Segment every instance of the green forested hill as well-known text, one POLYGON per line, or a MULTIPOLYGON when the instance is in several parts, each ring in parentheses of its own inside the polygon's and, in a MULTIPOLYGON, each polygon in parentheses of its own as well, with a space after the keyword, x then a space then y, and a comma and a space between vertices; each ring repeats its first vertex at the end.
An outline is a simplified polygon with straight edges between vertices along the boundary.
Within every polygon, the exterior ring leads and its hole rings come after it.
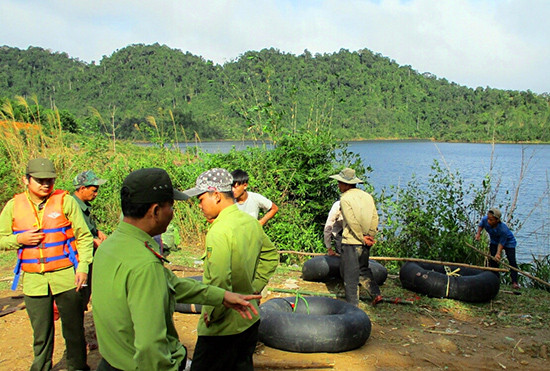
POLYGON ((353 52, 341 49, 338 53, 313 55, 306 51, 298 56, 271 49, 247 52, 236 60, 220 66, 194 55, 157 44, 127 46, 97 63, 87 64, 64 53, 54 53, 34 46, 24 50, 5 46, 0 48, 0 95, 4 103, 11 102, 17 119, 25 120, 26 111, 17 107, 15 96, 30 98, 35 94, 41 106, 48 108, 57 107, 67 117, 74 117, 80 129, 87 131, 103 130, 109 132, 114 124, 118 138, 149 138, 153 135, 173 136, 175 126, 185 130, 176 130, 179 140, 192 139, 196 132, 201 139, 231 139, 258 138, 286 130, 301 130, 305 128, 324 130, 329 127, 341 139, 378 138, 433 138, 442 140, 478 141, 495 139, 499 141, 550 141, 550 96, 517 91, 464 87, 427 73, 420 74, 409 66, 401 66, 389 59, 366 49, 353 52))

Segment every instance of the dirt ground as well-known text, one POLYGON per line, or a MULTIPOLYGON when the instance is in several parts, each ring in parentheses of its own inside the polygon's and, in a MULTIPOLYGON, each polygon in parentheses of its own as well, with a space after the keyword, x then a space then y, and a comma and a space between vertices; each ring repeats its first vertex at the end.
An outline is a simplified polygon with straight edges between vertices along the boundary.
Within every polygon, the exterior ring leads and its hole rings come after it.
MULTIPOLYGON (((550 330, 523 326, 518 320, 518 325, 505 325, 469 315, 467 308, 461 311, 460 306, 443 307, 436 312, 431 308, 413 311, 403 304, 382 303, 375 307, 365 304, 360 304, 372 320, 372 333, 366 344, 356 350, 340 353, 324 353, 304 354, 281 351, 259 344, 255 356, 255 367, 259 370, 293 369, 373 370, 416 369, 429 370, 485 370, 506 369, 539 370, 550 369, 547 345, 550 338, 550 330)), ((26 311, 22 309, 0 317, 0 370, 28 370, 32 361, 32 332, 26 311)), ((291 272, 272 281, 268 287, 273 287, 327 292, 334 291, 326 284, 301 281, 299 272, 291 272)), ((199 315, 175 313, 175 321, 181 340, 187 347, 192 356, 196 339, 196 326, 199 315)), ((21 291, 2 290, 0 294, 0 308, 4 314, 11 309, 24 306, 21 291)), ((56 321, 54 370, 65 370, 64 343, 61 333, 59 321, 56 321)), ((93 327, 92 310, 86 313, 85 327, 89 341, 93 343, 93 327)), ((88 355, 88 363, 94 370, 100 358, 98 349, 91 349, 88 355)), ((265 300, 275 297, 291 295, 267 291, 265 300)))

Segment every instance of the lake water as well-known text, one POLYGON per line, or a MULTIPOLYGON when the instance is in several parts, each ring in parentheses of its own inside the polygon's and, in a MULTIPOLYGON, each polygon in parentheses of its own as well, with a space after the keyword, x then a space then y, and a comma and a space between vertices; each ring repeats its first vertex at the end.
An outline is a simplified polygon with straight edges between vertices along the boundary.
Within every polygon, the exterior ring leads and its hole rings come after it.
MULTIPOLYGON (((365 166, 369 166, 374 170, 369 174, 368 182, 374 186, 376 193, 392 185, 404 188, 414 175, 421 184, 427 184, 434 158, 439 161, 441 167, 448 167, 454 174, 457 170, 466 185, 475 184, 477 189, 485 176, 491 172, 493 183, 500 182, 497 202, 503 202, 510 198, 505 195, 506 191, 513 193, 518 186, 523 161, 525 173, 520 189, 515 217, 525 222, 521 229, 514 232, 518 242, 517 257, 520 262, 532 261, 531 255, 541 256, 550 254, 550 201, 548 195, 543 197, 549 186, 550 172, 550 145, 496 144, 464 143, 439 143, 428 141, 361 141, 348 143, 348 149, 360 155, 365 166)), ((210 153, 227 152, 234 147, 239 150, 252 146, 260 146, 265 143, 241 141, 226 141, 228 142, 182 143, 180 147, 197 146, 210 153)))

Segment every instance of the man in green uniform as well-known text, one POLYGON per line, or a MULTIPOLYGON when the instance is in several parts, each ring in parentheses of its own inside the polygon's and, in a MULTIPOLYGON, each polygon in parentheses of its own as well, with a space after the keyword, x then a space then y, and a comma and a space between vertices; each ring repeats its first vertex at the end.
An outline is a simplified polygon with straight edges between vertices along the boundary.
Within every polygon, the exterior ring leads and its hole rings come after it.
POLYGON ((179 341, 173 320, 173 315, 176 302, 226 306, 236 310, 244 318, 252 318, 249 309, 257 316, 257 310, 247 300, 259 299, 259 295, 240 295, 187 278, 179 278, 163 265, 164 259, 158 252, 158 246, 152 237, 164 232, 172 218, 174 200, 184 200, 186 196, 173 188, 171 180, 166 171, 157 167, 133 171, 123 181, 121 192, 121 204, 124 217, 113 234, 104 241, 95 256, 93 284, 94 288, 93 311, 100 352, 103 358, 97 370, 183 370, 186 363, 186 349, 179 341))
MULTIPOLYGON (((96 223, 91 213, 91 201, 95 200, 98 194, 99 187, 104 184, 106 180, 98 178, 92 170, 88 170, 80 173, 74 178, 73 183, 75 190, 71 195, 73 196, 82 211, 86 223, 93 237, 94 254, 99 245, 106 239, 106 235, 102 231, 98 230, 96 223)), ((85 310, 86 309, 91 295, 92 267, 90 264, 88 275, 88 286, 83 288, 82 293, 85 310)))
POLYGON ((74 179, 73 183, 75 190, 71 195, 73 196, 79 205, 84 215, 84 218, 94 238, 94 250, 106 239, 106 235, 102 231, 98 230, 95 220, 91 214, 91 209, 92 207, 90 203, 96 199, 100 186, 106 183, 106 180, 98 178, 92 170, 88 170, 78 174, 74 179))
MULTIPOLYGON (((88 266, 92 260, 92 235, 87 227, 77 202, 71 197, 66 197, 67 192, 53 191, 56 174, 53 162, 44 158, 37 158, 29 161, 23 181, 28 190, 8 201, 0 215, 0 249, 19 249, 18 265, 23 271, 23 290, 26 308, 32 325, 34 338, 34 360, 30 370, 50 370, 52 366, 52 359, 54 344, 54 323, 53 302, 57 303, 62 324, 62 332, 66 342, 68 370, 89 370, 86 360, 86 344, 84 334, 82 298, 78 291, 87 283, 88 266), (63 227, 66 233, 73 233, 78 253, 78 261, 73 258, 67 263, 62 263, 65 258, 54 251, 52 256, 48 251, 56 248, 45 242, 59 237, 52 236, 56 231, 42 227, 56 222, 59 218, 68 220, 69 224, 63 227), (26 255, 39 254, 44 257, 37 259, 27 259, 26 255), (29 224, 33 227, 18 230, 13 226, 29 224), (17 220, 31 218, 28 222, 17 220), (60 202, 62 206, 53 207, 60 202), (39 265, 43 268, 33 269, 39 265), (56 259, 48 261, 49 257, 56 259)), ((63 246, 63 251, 69 251, 73 243, 70 237, 63 246)), ((17 286, 17 274, 13 289, 17 286)))
MULTIPOLYGON (((207 220, 212 222, 206 238, 206 251, 204 259, 204 269, 203 282, 225 289, 245 294, 260 293, 265 286, 278 265, 278 252, 255 218, 248 214, 239 210, 235 204, 232 191, 233 178, 227 170, 215 168, 202 173, 197 179, 195 187, 183 192, 191 197, 198 196, 199 207, 207 220)), ((259 317, 255 316, 252 322, 245 320, 220 305, 203 306, 198 326, 198 339, 194 354, 191 370, 253 370, 252 358, 258 338, 259 317)))

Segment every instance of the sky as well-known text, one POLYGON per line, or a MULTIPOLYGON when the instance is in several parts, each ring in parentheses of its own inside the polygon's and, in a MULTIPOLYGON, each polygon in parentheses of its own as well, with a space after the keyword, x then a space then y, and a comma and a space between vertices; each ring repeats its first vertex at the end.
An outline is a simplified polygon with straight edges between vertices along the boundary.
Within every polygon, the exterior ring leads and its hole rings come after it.
POLYGON ((420 73, 428 72, 452 82, 474 88, 483 87, 511 90, 528 90, 540 94, 550 91, 550 0, 177 0, 0 0, 0 44, 25 49, 34 45, 56 52, 65 52, 72 58, 99 63, 103 56, 109 56, 128 45, 157 43, 202 57, 219 64, 233 61, 246 52, 272 47, 282 52, 300 55, 307 49, 311 53, 333 53, 345 48, 351 52, 365 48, 389 58, 401 65, 408 65, 420 73))

